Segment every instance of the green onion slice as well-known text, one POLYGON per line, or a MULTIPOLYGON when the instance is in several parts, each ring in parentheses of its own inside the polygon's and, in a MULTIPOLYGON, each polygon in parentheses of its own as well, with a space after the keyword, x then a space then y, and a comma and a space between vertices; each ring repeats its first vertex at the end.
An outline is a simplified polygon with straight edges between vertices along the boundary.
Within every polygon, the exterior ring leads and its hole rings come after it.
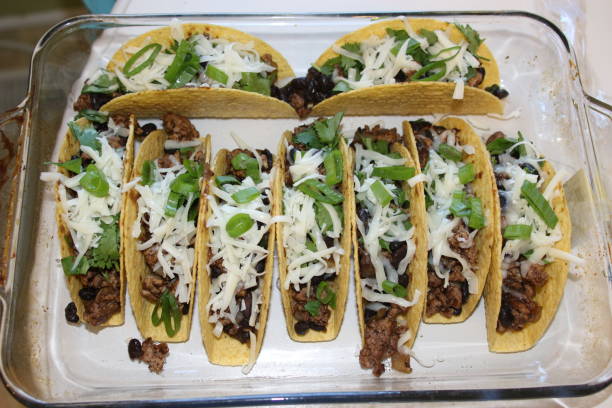
POLYGON ((203 172, 203 167, 201 163, 189 159, 185 159, 184 161, 183 159, 183 165, 186 169, 188 174, 193 178, 198 179, 202 176, 203 172))
POLYGON ((297 190, 313 198, 318 201, 331 204, 338 204, 344 200, 344 196, 339 192, 335 190, 326 184, 315 179, 308 179, 297 186, 297 190))
POLYGON ((79 184, 87 191, 92 195, 96 197, 106 197, 109 193, 109 185, 104 174, 93 163, 87 166, 85 175, 79 180, 79 184))
POLYGON ((261 180, 259 165, 258 160, 242 152, 240 152, 232 158, 231 163, 233 169, 238 170, 245 170, 246 175, 252 178, 255 183, 259 183, 261 180))
POLYGON ((343 160, 341 152, 337 149, 333 149, 327 153, 324 159, 324 165, 326 172, 326 184, 330 186, 335 185, 341 182, 343 178, 343 160))
POLYGON ((181 313, 175 297, 166 290, 161 296, 155 306, 152 313, 151 320, 154 326, 159 326, 163 321, 165 330, 169 337, 173 337, 180 329, 181 325, 181 313), (159 312, 161 307, 161 314, 159 312))
POLYGON ((398 297, 405 298, 407 294, 406 288, 398 283, 395 283, 388 280, 384 280, 382 284, 382 288, 385 293, 393 295, 398 297))
POLYGON ((444 158, 455 162, 460 162, 462 158, 462 154, 459 150, 452 146, 447 144, 440 144, 438 148, 437 153, 444 158))
POLYGON ((125 65, 124 64, 123 73, 129 78, 139 73, 146 68, 152 64, 162 48, 162 45, 157 43, 153 43, 145 46, 129 58, 125 65), (132 68, 135 63, 144 55, 150 51, 150 53, 146 60, 137 66, 132 68))
POLYGON ((431 63, 424 66, 411 76, 410 81, 436 81, 442 78, 446 73, 446 65, 444 61, 436 61, 431 63), (427 77, 422 77, 426 74, 433 69, 440 69, 440 71, 431 75, 427 77))
POLYGON ((323 304, 327 304, 331 306, 334 310, 336 306, 336 295, 329 285, 327 281, 321 281, 317 287, 316 292, 316 296, 319 301, 323 304))
POLYGON ((503 233, 503 238, 511 240, 525 240, 529 239, 532 231, 532 226, 525 224, 512 224, 505 227, 503 233))
POLYGON ((471 211, 469 203, 466 199, 464 191, 455 191, 452 196, 451 204, 450 208, 450 212, 457 217, 464 217, 469 216, 471 211))
POLYGON ((386 188, 379 179, 372 184, 370 188, 373 193, 380 204, 383 207, 389 204, 393 198, 393 196, 386 188))
POLYGON ((458 174, 459 180, 461 184, 466 184, 474 180, 475 178, 475 172, 474 167, 472 163, 469 163, 459 168, 458 174))
POLYGON ((309 312, 311 316, 316 316, 319 314, 319 310, 321 306, 320 302, 316 300, 312 301, 308 301, 304 306, 304 309, 309 312))
POLYGON ((408 180, 415 175, 415 168, 399 165, 397 166, 375 167, 372 172, 372 176, 397 181, 408 180))
POLYGON ((240 184, 240 182, 236 177, 229 175, 224 175, 222 176, 217 176, 215 177, 215 181, 217 186, 220 187, 226 184, 240 184))
POLYGON ((537 187, 537 185, 526 180, 521 187, 521 196, 526 199, 528 203, 549 228, 555 228, 558 222, 558 218, 557 216, 548 202, 540 192, 537 187))
POLYGON ((236 192, 231 195, 232 199, 238 204, 243 204, 248 203, 260 196, 259 190, 255 187, 249 187, 244 189, 243 189, 236 192))
POLYGON ((187 196, 191 193, 199 193, 199 179, 191 177, 189 173, 182 173, 175 178, 170 185, 171 191, 177 193, 187 196))
POLYGON ((151 160, 147 160, 143 162, 141 172, 141 178, 140 185, 152 185, 155 180, 156 164, 151 160))
POLYGON ((171 191, 168 197, 165 208, 165 215, 169 217, 174 217, 178 209, 182 204, 184 200, 184 196, 179 193, 171 191))
POLYGON ((80 275, 86 275, 90 267, 89 262, 85 256, 82 257, 77 265, 74 264, 75 260, 75 256, 69 256, 61 259, 61 263, 63 271, 66 276, 80 275))
POLYGON ((242 213, 238 213, 229 220, 226 225, 226 230, 229 236, 233 238, 236 238, 242 235, 250 229, 254 224, 254 220, 247 214, 242 213))
POLYGON ((485 219, 482 207, 482 204, 480 199, 476 197, 470 197, 469 200, 470 209, 470 213, 468 217, 468 225, 470 228, 477 229, 484 227, 485 223, 485 219))
POLYGON ((227 85, 228 78, 229 78, 227 74, 218 68, 215 67, 209 63, 206 67, 205 75, 214 80, 224 85, 227 85))

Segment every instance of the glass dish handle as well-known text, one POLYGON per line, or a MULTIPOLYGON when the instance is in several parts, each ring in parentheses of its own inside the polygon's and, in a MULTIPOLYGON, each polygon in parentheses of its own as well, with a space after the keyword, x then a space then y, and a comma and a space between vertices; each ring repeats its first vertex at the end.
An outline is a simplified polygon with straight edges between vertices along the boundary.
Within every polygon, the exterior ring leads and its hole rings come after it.
POLYGON ((22 131, 27 117, 26 100, 18 106, 0 114, 0 242, 0 287, 4 287, 8 279, 8 273, 14 254, 13 246, 14 240, 13 231, 15 224, 16 198, 20 183, 23 142, 24 132, 22 131))

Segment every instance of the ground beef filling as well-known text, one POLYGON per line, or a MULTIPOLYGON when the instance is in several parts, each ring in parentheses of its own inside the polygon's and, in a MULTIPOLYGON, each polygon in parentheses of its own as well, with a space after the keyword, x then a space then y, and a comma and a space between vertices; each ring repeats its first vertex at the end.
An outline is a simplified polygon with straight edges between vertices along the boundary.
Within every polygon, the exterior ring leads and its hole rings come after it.
POLYGON ((119 272, 115 270, 102 270, 94 268, 90 268, 87 274, 78 276, 83 286, 79 291, 79 296, 83 302, 84 306, 84 311, 83 320, 92 325, 97 326, 109 320, 115 313, 119 312, 121 308, 120 285, 120 279, 119 272))
POLYGON ((397 132, 396 128, 387 129, 377 125, 372 128, 366 125, 362 128, 358 128, 355 134, 355 136, 351 145, 358 143, 364 144, 364 139, 371 139, 374 141, 382 140, 388 142, 390 145, 397 142, 401 142, 401 137, 397 132))
POLYGON ((157 374, 161 373, 165 364, 165 361, 169 353, 169 346, 165 343, 159 343, 155 342, 149 337, 142 343, 140 356, 137 358, 141 361, 147 364, 150 371, 157 374))
POLYGON ((301 335, 305 335, 309 330, 320 331, 326 331, 329 320, 331 316, 331 310, 329 306, 321 303, 317 313, 313 315, 305 307, 308 302, 317 300, 315 292, 320 282, 327 281, 332 289, 336 292, 334 283, 336 278, 336 274, 329 273, 321 276, 313 277, 310 283, 310 291, 308 291, 308 285, 304 284, 300 284, 300 290, 296 291, 294 287, 289 288, 292 315, 295 320, 294 327, 296 334, 301 335))
MULTIPOLYGON (((440 260, 441 268, 449 271, 448 285, 445 286, 445 281, 436 274, 432 266, 428 264, 428 290, 425 314, 430 317, 436 314, 440 314, 447 318, 461 314, 463 305, 468 301, 470 295, 468 282, 463 275, 463 267, 459 261, 450 257, 442 256, 440 260)), ((411 123, 416 142, 421 169, 424 169, 429 159, 429 152, 433 145, 434 132, 438 134, 445 132, 446 128, 435 126, 428 122, 420 120, 411 123)), ((461 256, 471 265, 476 265, 478 261, 478 248, 474 245, 464 249, 465 242, 469 240, 469 235, 473 230, 462 221, 453 229, 453 233, 448 239, 449 247, 461 256)))
POLYGON ((308 71, 306 77, 301 77, 295 78, 283 87, 272 86, 271 91, 271 96, 289 103, 296 111, 301 118, 307 117, 314 105, 330 97, 334 94, 333 89, 335 85, 331 77, 322 73, 312 66, 308 71))
POLYGON ((168 135, 168 139, 180 141, 188 141, 196 139, 200 136, 197 130, 188 118, 174 113, 167 113, 162 116, 163 128, 168 135))
POLYGON ((97 93, 84 93, 79 96, 73 105, 73 109, 78 112, 85 110, 92 110, 99 111, 100 108, 111 100, 124 94, 117 92, 111 94, 97 93))
MULTIPOLYGON (((360 351, 359 360, 361 367, 365 369, 372 369, 372 373, 378 377, 385 371, 383 361, 398 354, 397 344, 401 335, 405 332, 406 328, 402 327, 397 324, 397 316, 406 311, 393 303, 390 307, 383 308, 374 312, 364 307, 365 322, 364 343, 363 347, 360 351)), ((405 368, 402 371, 410 372, 409 358, 404 359, 405 368)))
MULTIPOLYGON (((244 344, 250 343, 250 331, 257 335, 257 329, 249 324, 250 319, 252 312, 253 291, 261 285, 260 278, 257 278, 257 285, 247 289, 239 289, 235 295, 238 305, 244 303, 245 309, 240 311, 236 314, 235 323, 228 319, 220 319, 224 332, 244 344)), ((242 182, 246 176, 246 170, 235 170, 231 165, 231 160, 240 153, 244 153, 250 157, 255 157, 252 151, 245 149, 234 149, 229 152, 227 175, 232 175, 242 182)), ((273 154, 267 149, 256 149, 261 161, 260 171, 268 174, 272 169, 274 163, 273 154)), ((228 272, 223 264, 223 258, 217 258, 209 267, 211 280, 217 278, 221 275, 228 272)), ((264 258, 254 267, 258 273, 263 273, 265 269, 266 259, 264 258)), ((265 233, 259 245, 267 248, 269 235, 265 233)), ((264 191, 262 201, 269 206, 269 198, 264 191)), ((208 254, 209 259, 213 257, 212 251, 209 247, 208 254)))

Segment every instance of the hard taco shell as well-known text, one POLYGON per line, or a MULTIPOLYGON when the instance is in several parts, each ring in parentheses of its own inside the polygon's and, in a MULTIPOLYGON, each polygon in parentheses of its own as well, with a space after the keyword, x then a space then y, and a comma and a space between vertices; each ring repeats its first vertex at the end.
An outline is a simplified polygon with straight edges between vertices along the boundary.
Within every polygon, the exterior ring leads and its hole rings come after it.
MULTIPOLYGON (((286 279, 288 265, 284 243, 284 227, 282 223, 277 224, 277 245, 281 295, 288 333, 292 340, 300 342, 314 342, 329 341, 336 338, 342 325, 348 292, 350 267, 350 254, 352 223, 351 211, 354 206, 353 201, 352 173, 348 148, 342 137, 339 146, 343 160, 343 179, 341 189, 344 197, 343 206, 344 219, 341 246, 344 251, 341 260, 341 266, 334 283, 329 286, 336 292, 336 309, 330 308, 331 315, 327 325, 327 330, 323 332, 310 330, 305 335, 301 336, 296 333, 294 327, 296 322, 291 312, 291 297, 289 291, 284 289, 284 283, 286 279)), ((286 147, 285 142, 291 140, 292 132, 286 131, 283 136, 279 145, 276 167, 276 177, 274 200, 274 216, 283 215, 283 193, 285 186, 285 172, 289 170, 285 168, 286 147)))
MULTIPOLYGON (((205 222, 198 229, 198 234, 202 239, 202 245, 199 253, 198 278, 199 315, 203 341, 210 363, 228 366, 246 365, 249 361, 250 349, 250 344, 243 344, 223 331, 218 339, 213 333, 214 325, 208 322, 209 312, 207 308, 207 304, 210 298, 210 280, 208 270, 208 246, 210 233, 205 222)), ((272 224, 269 230, 268 243, 268 252, 263 279, 260 283, 262 287, 262 302, 258 320, 258 329, 256 345, 256 357, 261 349, 266 328, 271 292, 271 287, 274 264, 274 254, 275 224, 272 224)), ((230 164, 229 150, 222 149, 217 154, 215 159, 213 173, 209 175, 208 188, 214 181, 215 175, 225 175, 228 171, 230 164)), ((207 204, 205 209, 204 218, 208 219, 212 213, 211 207, 207 204)), ((274 202, 275 196, 274 191, 274 180, 272 180, 272 196, 270 202, 274 202)))
MULTIPOLYGON (((409 193, 410 201, 410 221, 415 228, 414 239, 416 250, 413 258, 408 267, 409 285, 405 299, 412 300, 418 296, 418 301, 406 311, 403 315, 407 322, 407 327, 411 332, 411 338, 404 344, 411 349, 418 333, 427 291, 427 224, 424 197, 423 183, 418 183, 411 189, 406 181, 403 187, 405 192, 409 193)), ((359 261, 357 236, 355 199, 353 194, 353 207, 350 213, 352 218, 352 238, 356 295, 357 306, 362 344, 365 344, 365 323, 359 261)), ((409 152, 402 144, 396 143, 391 146, 391 151, 400 153, 406 161, 405 165, 416 169, 416 175, 420 174, 420 168, 411 157, 409 152)), ((398 371, 411 372, 406 370, 406 361, 409 357, 397 352, 392 358, 392 367, 398 371)), ((351 168, 354 168, 355 155, 351 149, 351 168)))
MULTIPOLYGON (((296 112, 289 104, 272 97, 236 89, 198 87, 200 88, 183 88, 163 90, 153 90, 126 94, 113 99, 103 106, 100 110, 115 113, 132 113, 139 117, 160 117, 168 111, 179 112, 188 117, 237 118, 297 118, 296 112)), ((254 36, 232 28, 209 24, 186 23, 182 25, 185 38, 198 34, 206 34, 211 38, 222 38, 232 42, 248 43, 252 42, 259 55, 270 54, 278 67, 278 80, 295 76, 290 66, 284 57, 267 43, 254 36)), ((125 50, 133 48, 139 49, 151 43, 158 43, 165 47, 171 46, 173 40, 170 27, 163 27, 145 33, 126 42, 114 55, 106 69, 110 71, 122 68, 132 54, 125 50)))
MULTIPOLYGON (((535 300, 542 307, 541 315, 538 321, 528 324, 523 330, 517 331, 508 330, 503 333, 497 332, 496 328, 501 305, 503 279, 501 265, 502 238, 500 217, 497 217, 495 228, 495 245, 492 255, 491 267, 484 293, 488 344, 490 352, 506 353, 524 351, 534 346, 541 338, 554 318, 563 294, 567 278, 568 268, 568 262, 557 258, 544 268, 549 277, 547 283, 536 293, 535 300)), ((567 252, 571 250, 571 221, 562 183, 558 183, 555 189, 558 193, 552 200, 551 205, 558 218, 563 238, 555 244, 554 248, 567 252)), ((555 175, 555 171, 548 162, 544 162, 542 169, 546 179, 545 187, 555 175)), ((500 212, 499 195, 495 194, 495 204, 500 212)))
MULTIPOLYGON (((499 208, 494 204, 497 193, 495 184, 492 178, 493 171, 491 166, 489 153, 480 138, 466 121, 458 118, 447 118, 434 124, 449 129, 459 129, 457 137, 461 145, 470 145, 474 147, 476 153, 466 156, 464 162, 473 164, 476 174, 475 179, 472 183, 474 193, 481 201, 487 224, 477 233, 474 244, 479 250, 475 273, 478 279, 478 288, 477 293, 472 293, 462 308, 462 312, 458 315, 447 318, 440 314, 429 317, 425 315, 426 303, 424 310, 423 320, 427 323, 457 323, 462 322, 470 316, 476 307, 482 295, 485 284, 490 267, 492 254, 495 242, 497 220, 499 219, 499 208)), ((404 122, 404 134, 407 138, 406 143, 414 161, 420 166, 418 152, 413 132, 409 122, 404 122)))
MULTIPOLYGON (((154 341, 173 342, 183 342, 189 338, 193 309, 195 286, 195 273, 197 266, 197 255, 194 260, 190 290, 188 314, 182 315, 180 330, 172 337, 168 336, 163 324, 156 326, 151 322, 151 317, 155 304, 144 298, 141 294, 141 283, 149 269, 145 261, 144 256, 137 248, 138 238, 132 237, 132 228, 138 214, 138 205, 137 201, 139 194, 134 188, 126 193, 125 218, 122 230, 122 240, 125 244, 124 248, 125 252, 124 256, 128 286, 132 309, 139 330, 143 338, 151 337, 154 341)), ((133 168, 131 180, 140 176, 143 163, 147 160, 154 160, 164 155, 164 144, 168 135, 161 129, 150 133, 144 140, 140 146, 133 168)), ((205 167, 210 160, 210 135, 200 139, 202 143, 201 147, 205 155, 205 167)), ((205 188, 204 180, 200 197, 200 210, 197 228, 206 222, 201 212, 202 204, 205 199, 203 192, 205 188)), ((200 239, 198 235, 195 245, 196 255, 200 247, 200 239)))
MULTIPOLYGON (((488 47, 483 42, 476 53, 486 59, 481 60, 485 73, 484 81, 477 87, 465 86, 463 99, 458 100, 452 99, 455 86, 455 82, 408 82, 386 85, 379 85, 346 92, 328 98, 314 106, 310 116, 327 116, 342 111, 347 115, 420 115, 438 113, 463 114, 472 114, 503 113, 503 104, 499 99, 483 89, 500 82, 499 71, 496 61, 488 47)), ((338 46, 352 42, 361 42, 373 36, 384 37, 388 28, 399 30, 406 28, 402 19, 384 21, 369 25, 346 35, 335 42, 338 46)), ((450 39, 455 43, 466 39, 454 24, 431 19, 408 19, 415 33, 422 29, 447 31, 450 39)), ((338 55, 330 46, 318 59, 315 64, 320 67, 328 60, 338 55)))
MULTIPOLYGON (((68 226, 65 221, 62 214, 62 207, 59 194, 60 182, 55 183, 56 216, 56 220, 58 227, 58 236, 60 243, 60 250, 62 258, 73 255, 73 249, 69 243, 71 237, 68 226)), ((120 302, 121 306, 120 311, 115 314, 108 320, 96 327, 119 326, 124 323, 125 299, 125 279, 124 250, 125 243, 123 239, 120 239, 120 260, 119 264, 120 268, 119 272, 120 282, 120 302)), ((123 161, 123 184, 128 182, 132 167, 134 148, 134 117, 130 115, 129 134, 126 145, 126 149, 123 161)), ((78 155, 80 150, 80 144, 69 128, 60 149, 58 161, 63 162, 70 160, 74 155, 78 155)), ((78 276, 66 276, 66 280, 72 301, 76 304, 78 317, 84 318, 84 304, 78 293, 83 287, 78 276)), ((119 228, 121 232, 125 217, 125 210, 126 195, 122 194, 120 209, 119 228)), ((90 125, 90 122, 86 118, 82 118, 76 121, 76 124, 82 127, 90 125)), ((65 176, 69 176, 69 172, 66 169, 59 167, 58 171, 65 176)))

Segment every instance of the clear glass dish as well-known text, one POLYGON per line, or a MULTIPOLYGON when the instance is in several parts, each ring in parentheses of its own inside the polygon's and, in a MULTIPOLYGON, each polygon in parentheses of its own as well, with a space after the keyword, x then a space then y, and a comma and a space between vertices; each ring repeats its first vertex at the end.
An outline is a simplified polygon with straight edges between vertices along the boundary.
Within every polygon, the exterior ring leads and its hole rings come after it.
MULTIPOLYGON (((38 180, 44 162, 55 158, 69 118, 73 117, 72 104, 86 77, 107 61, 120 44, 132 36, 170 22, 174 16, 186 22, 208 22, 241 29, 268 41, 286 57, 298 75, 303 75, 318 55, 339 37, 386 15, 242 15, 84 16, 68 20, 54 27, 41 40, 33 58, 29 95, 16 111, 3 115, 0 125, 5 132, 16 119, 21 131, 13 130, 15 171, 11 182, 1 186, 3 219, 0 226, 5 235, 3 267, 5 284, 0 290, 2 316, 0 373, 7 387, 21 401, 31 406, 102 405, 120 406, 135 403, 164 406, 198 406, 336 402, 463 400, 578 396, 600 391, 612 382, 612 337, 610 243, 610 210, 602 177, 610 172, 609 163, 601 160, 610 155, 611 108, 584 94, 574 55, 560 31, 551 23, 535 15, 520 12, 474 13, 406 13, 402 15, 436 18, 473 25, 487 41, 499 63, 504 87, 510 90, 505 112, 521 111, 514 119, 469 118, 483 136, 497 130, 527 134, 557 168, 563 168, 573 175, 566 185, 573 226, 573 252, 587 259, 586 267, 572 269, 564 297, 554 322, 538 345, 527 352, 505 355, 488 353, 482 301, 472 318, 459 325, 421 325, 414 350, 421 361, 436 363, 430 369, 413 362, 414 371, 411 375, 389 372, 376 379, 358 364, 359 339, 354 294, 349 296, 344 324, 338 338, 334 342, 309 344, 292 342, 287 335, 278 290, 273 291, 268 327, 259 361, 249 376, 242 376, 240 368, 213 366, 207 362, 196 317, 189 342, 173 345, 163 375, 151 375, 144 365, 129 361, 126 342, 138 335, 130 309, 126 310, 126 325, 95 332, 67 325, 62 311, 69 299, 59 263, 52 187, 38 180)), ((201 133, 213 134, 213 148, 232 147, 229 135, 232 130, 254 146, 275 149, 283 131, 302 123, 296 120, 224 120, 200 119, 194 121, 201 133)), ((381 120, 388 126, 399 126, 405 117, 364 117, 344 119, 345 131, 381 120)))

